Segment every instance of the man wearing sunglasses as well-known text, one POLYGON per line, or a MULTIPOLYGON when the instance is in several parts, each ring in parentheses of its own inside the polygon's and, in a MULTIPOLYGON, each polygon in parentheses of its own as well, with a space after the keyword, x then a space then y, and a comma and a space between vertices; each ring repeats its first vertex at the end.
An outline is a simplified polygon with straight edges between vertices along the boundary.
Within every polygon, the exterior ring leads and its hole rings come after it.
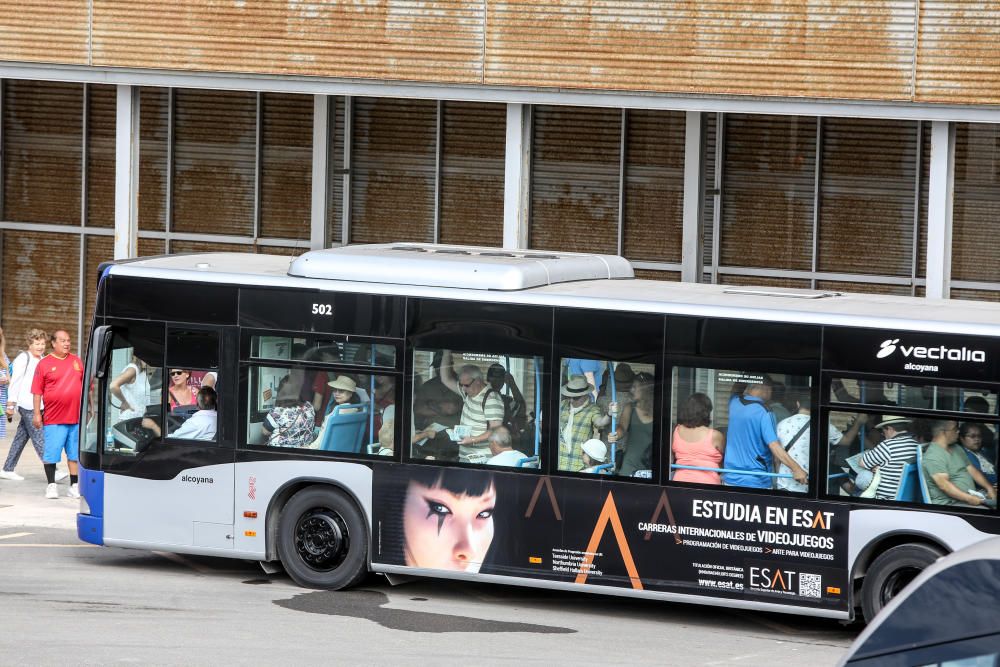
POLYGON ((469 435, 459 440, 459 460, 463 462, 483 463, 492 456, 489 444, 489 439, 494 430, 504 422, 504 404, 499 394, 494 391, 485 380, 482 369, 473 364, 465 364, 456 372, 453 366, 453 358, 450 350, 445 350, 442 355, 441 376, 442 381, 447 387, 461 396, 464 402, 460 424, 468 427, 469 435))

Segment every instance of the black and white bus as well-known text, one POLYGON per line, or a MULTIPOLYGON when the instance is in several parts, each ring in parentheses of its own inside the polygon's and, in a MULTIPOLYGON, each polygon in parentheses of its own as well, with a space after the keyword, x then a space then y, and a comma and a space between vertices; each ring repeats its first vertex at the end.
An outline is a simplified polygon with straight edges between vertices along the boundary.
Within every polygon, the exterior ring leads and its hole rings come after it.
POLYGON ((413 244, 389 244, 310 251, 296 258, 218 253, 141 259, 101 266, 82 410, 80 538, 93 544, 259 560, 268 570, 280 564, 301 586, 336 589, 352 585, 367 572, 476 580, 845 618, 873 614, 937 557, 1000 532, 995 501, 1000 342, 1000 305, 814 291, 757 289, 639 280, 622 257, 413 244))

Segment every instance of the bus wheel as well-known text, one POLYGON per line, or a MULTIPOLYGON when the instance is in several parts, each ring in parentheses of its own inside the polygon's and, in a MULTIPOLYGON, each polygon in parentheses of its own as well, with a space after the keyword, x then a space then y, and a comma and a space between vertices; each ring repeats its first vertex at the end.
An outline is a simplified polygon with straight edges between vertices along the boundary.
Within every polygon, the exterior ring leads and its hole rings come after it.
POLYGON ((368 542, 367 528, 354 502, 341 491, 327 487, 313 486, 296 493, 283 508, 278 525, 278 555, 287 572, 296 583, 303 587, 336 590, 348 587, 358 582, 366 573, 368 542))
POLYGON ((870 622, 881 609, 926 568, 943 555, 938 549, 926 544, 914 543, 893 547, 876 557, 863 580, 861 593, 863 614, 866 622, 870 622))

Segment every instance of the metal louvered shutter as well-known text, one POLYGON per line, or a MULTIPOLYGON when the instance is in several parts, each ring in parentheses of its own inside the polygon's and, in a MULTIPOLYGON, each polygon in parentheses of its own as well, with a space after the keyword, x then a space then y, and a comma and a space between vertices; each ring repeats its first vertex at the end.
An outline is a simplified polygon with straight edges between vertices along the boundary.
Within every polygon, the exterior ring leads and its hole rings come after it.
POLYGON ((822 121, 822 150, 820 192, 818 266, 821 271, 875 274, 910 277, 912 268, 915 215, 917 144, 917 123, 908 121, 829 118, 822 121))
POLYGON ((534 249, 607 253, 617 253, 620 164, 621 111, 614 109, 538 106, 533 109, 533 137, 532 141, 530 247, 534 249))
POLYGON ((310 235, 312 154, 313 98, 308 95, 301 95, 265 93, 262 97, 262 108, 260 220, 260 237, 309 240, 310 235))
POLYGON ((437 103, 432 101, 387 99, 383 98, 359 98, 354 101, 352 157, 351 243, 385 243, 399 241, 432 242, 433 233, 436 151, 436 125, 437 103))
POLYGON ((23 230, 13 231, 5 230, 2 239, 3 293, 2 321, 9 352, 24 348, 24 337, 30 328, 41 327, 51 334, 54 329, 65 328, 71 333, 75 349, 79 349, 79 331, 76 317, 79 291, 80 237, 79 233, 52 233, 23 230))
POLYGON ((720 239, 720 264, 727 266, 762 267, 805 270, 811 270, 816 128, 816 118, 734 114, 726 116, 723 191, 720 239))
POLYGON ((140 89, 140 122, 138 220, 139 229, 145 231, 164 231, 166 227, 166 206, 167 188, 169 121, 169 89, 144 87, 140 89))
POLYGON ((330 244, 339 244, 342 240, 343 222, 344 160, 345 110, 346 101, 345 97, 330 97, 329 103, 330 109, 330 149, 328 155, 328 193, 326 226, 327 230, 327 239, 330 244))
POLYGON ((81 348, 86 345, 90 333, 94 312, 98 279, 97 268, 101 262, 112 261, 114 252, 114 237, 87 235, 85 239, 84 294, 84 307, 81 317, 83 328, 81 338, 81 348))
POLYGON ((87 88, 87 116, 86 197, 87 207, 86 226, 110 228, 114 227, 116 149, 116 113, 117 105, 116 90, 115 86, 90 84, 87 88))
POLYGON ((954 186, 952 279, 960 280, 1000 282, 1000 265, 998 261, 997 222, 1000 218, 1000 124, 958 123, 956 129, 954 186))
POLYGON ((444 243, 501 247, 503 242, 504 181, 506 128, 506 106, 501 104, 444 102, 443 106, 441 164, 439 242, 444 243))
MULTIPOLYGON (((701 158, 702 162, 702 189, 703 193, 701 218, 702 222, 703 266, 710 267, 713 263, 713 245, 715 238, 714 222, 715 218, 716 195, 717 147, 720 141, 720 129, 717 117, 722 114, 710 113, 703 113, 702 118, 704 139, 701 158)), ((707 282, 711 279, 708 275, 702 279, 707 282)))
POLYGON ((623 237, 623 255, 629 259, 663 262, 681 262, 682 219, 684 192, 685 137, 686 117, 684 112, 672 112, 634 110, 627 113, 627 121, 623 237))
POLYGON ((175 93, 172 231, 250 236, 253 231, 254 198, 256 166, 256 97, 255 93, 178 89, 175 93))
POLYGON ((76 84, 5 80, 3 84, 3 137, 4 143, 3 220, 60 224, 78 226, 81 220, 81 196, 83 85, 76 84))

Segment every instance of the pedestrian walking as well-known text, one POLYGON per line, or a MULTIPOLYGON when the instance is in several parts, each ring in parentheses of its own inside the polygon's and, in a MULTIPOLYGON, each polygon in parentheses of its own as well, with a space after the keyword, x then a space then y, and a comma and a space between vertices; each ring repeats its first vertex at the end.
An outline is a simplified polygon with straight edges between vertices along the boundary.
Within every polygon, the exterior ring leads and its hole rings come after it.
POLYGON ((45 498, 59 498, 58 490, 55 479, 56 466, 65 449, 70 476, 70 486, 68 495, 73 498, 79 498, 78 475, 79 417, 83 379, 83 361, 71 352, 71 340, 69 332, 64 329, 57 329, 51 337, 52 352, 40 360, 34 374, 31 389, 33 396, 33 426, 44 431, 43 461, 47 482, 45 498))
MULTIPOLYGON (((7 414, 8 393, 10 380, 10 361, 6 353, 5 344, 5 339, 2 327, 0 327, 0 410, 7 414)), ((5 438, 8 419, 0 418, 0 438, 5 438)))
MULTIPOLYGON (((47 347, 47 332, 34 327, 28 331, 26 338, 26 349, 18 354, 11 365, 8 399, 5 410, 7 423, 17 414, 19 419, 7 458, 0 473, 0 479, 19 481, 25 479, 14 471, 25 445, 30 440, 40 460, 42 460, 44 440, 42 430, 34 427, 32 423, 33 411, 33 396, 31 392, 31 386, 35 370, 47 347)), ((68 476, 64 471, 57 471, 56 482, 68 476)))

